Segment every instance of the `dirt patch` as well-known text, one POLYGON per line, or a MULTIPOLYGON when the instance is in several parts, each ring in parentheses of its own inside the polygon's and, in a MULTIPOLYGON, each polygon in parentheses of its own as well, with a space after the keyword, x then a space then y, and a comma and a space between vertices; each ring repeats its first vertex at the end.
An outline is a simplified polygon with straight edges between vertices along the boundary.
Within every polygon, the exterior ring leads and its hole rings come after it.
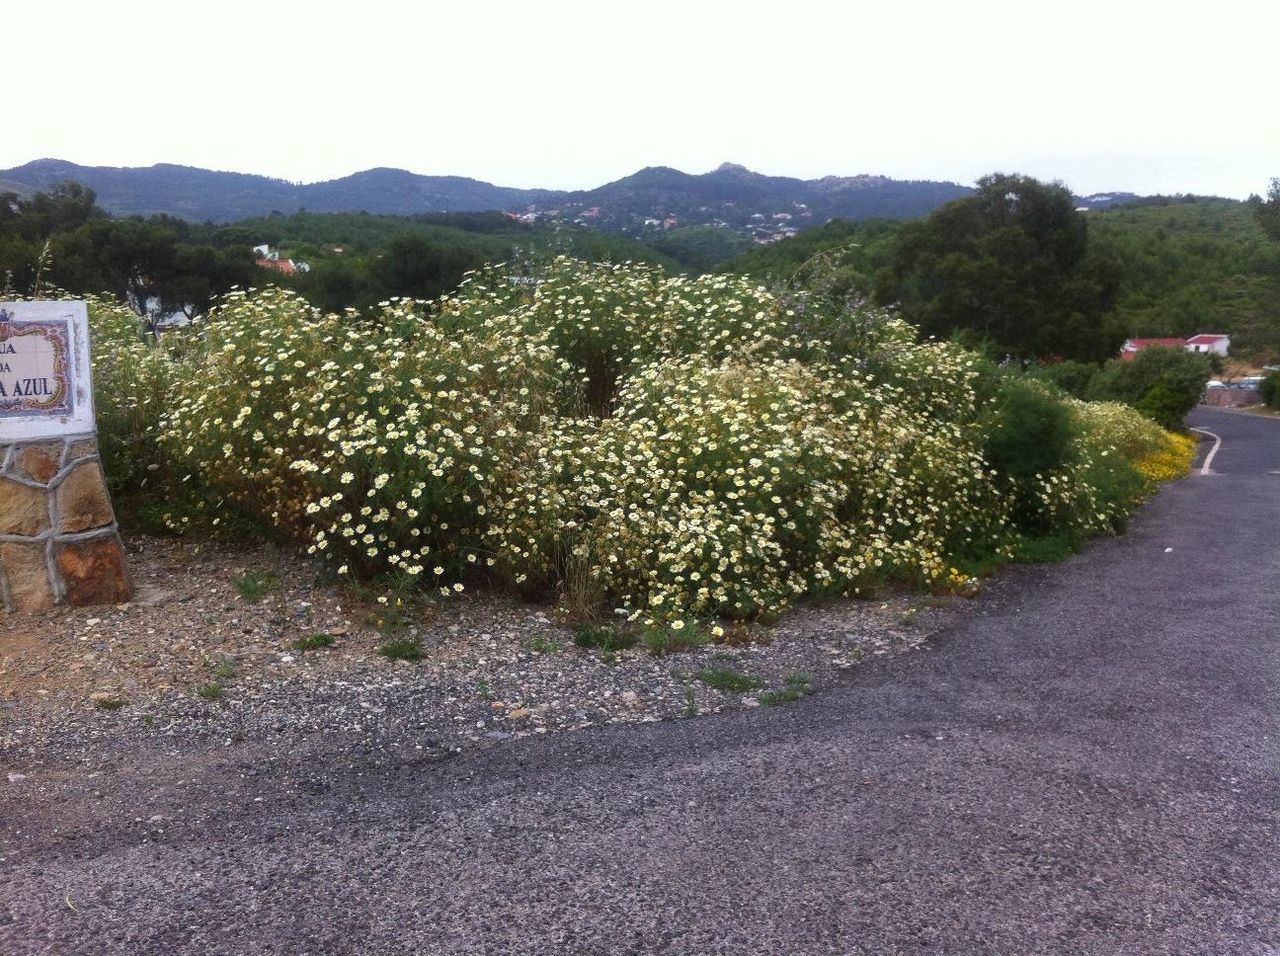
POLYGON ((0 747, 18 762, 116 745, 133 736, 161 736, 167 741, 253 741, 285 751, 317 736, 340 735, 352 746, 448 753, 463 746, 620 721, 649 721, 794 701, 840 679, 842 673, 873 657, 916 648, 944 621, 947 601, 908 594, 879 602, 845 601, 792 611, 776 626, 752 629, 751 640, 655 656, 643 644, 623 649, 582 648, 550 609, 491 593, 468 593, 416 611, 398 630, 422 652, 417 660, 392 660, 379 652, 388 637, 379 627, 388 610, 335 583, 320 564, 266 547, 135 537, 125 541, 138 592, 130 604, 10 615, 0 636, 0 747))
POLYGON ((333 656, 363 655, 372 648, 375 636, 351 625, 339 591, 316 583, 320 567, 260 548, 189 542, 185 540, 132 537, 125 544, 138 592, 128 604, 76 608, 62 607, 42 612, 9 615, 0 634, 0 699, 24 698, 63 702, 86 699, 94 692, 118 692, 136 701, 207 682, 211 671, 229 657, 248 673, 270 671, 298 637, 321 630, 344 632, 343 644, 333 656), (257 602, 248 601, 237 591, 236 582, 248 573, 265 577, 273 583, 257 602))

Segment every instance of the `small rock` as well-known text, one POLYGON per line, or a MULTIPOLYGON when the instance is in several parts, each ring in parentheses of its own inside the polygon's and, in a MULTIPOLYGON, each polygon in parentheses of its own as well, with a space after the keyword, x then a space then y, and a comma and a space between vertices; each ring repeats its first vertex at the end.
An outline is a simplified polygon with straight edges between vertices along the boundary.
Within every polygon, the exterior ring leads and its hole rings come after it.
POLYGON ((494 740, 506 740, 512 737, 510 733, 499 731, 491 731, 484 735, 486 738, 494 740))
POLYGON ((15 783, 26 779, 26 775, 21 773, 12 772, 8 773, 8 782, 15 783))
POLYGON ((171 603, 177 599, 177 592, 163 589, 152 586, 144 586, 136 589, 130 604, 134 606, 145 607, 152 607, 171 603))

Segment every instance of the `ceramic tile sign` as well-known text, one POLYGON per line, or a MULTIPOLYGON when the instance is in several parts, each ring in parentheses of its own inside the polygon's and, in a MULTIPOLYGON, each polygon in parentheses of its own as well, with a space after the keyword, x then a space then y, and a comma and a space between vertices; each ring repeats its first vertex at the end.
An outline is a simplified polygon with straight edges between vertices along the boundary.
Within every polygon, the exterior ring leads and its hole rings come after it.
POLYGON ((84 302, 0 302, 0 443, 31 439, 90 433, 95 430, 92 391, 87 312, 84 302))
POLYGON ((92 389, 87 312, 84 302, 0 302, 0 602, 9 613, 41 611, 58 604, 118 604, 129 600, 133 590, 98 451, 92 389))

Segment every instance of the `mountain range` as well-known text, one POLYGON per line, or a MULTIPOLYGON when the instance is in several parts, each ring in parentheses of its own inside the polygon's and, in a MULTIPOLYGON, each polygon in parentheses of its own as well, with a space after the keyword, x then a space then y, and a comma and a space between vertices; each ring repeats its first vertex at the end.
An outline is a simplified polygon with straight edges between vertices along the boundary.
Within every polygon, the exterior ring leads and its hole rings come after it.
MULTIPOLYGON (((0 190, 26 195, 71 179, 93 189, 102 208, 116 215, 167 214, 195 221, 226 222, 278 212, 363 212, 402 215, 447 211, 501 210, 526 220, 576 221, 602 229, 639 235, 648 230, 695 225, 727 226, 760 238, 777 238, 832 219, 910 218, 924 215, 944 202, 970 194, 972 189, 952 182, 896 180, 882 176, 825 177, 813 180, 764 175, 729 162, 705 174, 691 174, 667 167, 649 167, 591 190, 566 191, 508 188, 461 176, 427 176, 390 168, 373 168, 331 181, 303 184, 264 176, 166 164, 143 167, 91 167, 56 159, 42 159, 0 172, 0 190)), ((1109 194, 1098 198, 1097 207, 1124 201, 1132 194, 1109 194)))

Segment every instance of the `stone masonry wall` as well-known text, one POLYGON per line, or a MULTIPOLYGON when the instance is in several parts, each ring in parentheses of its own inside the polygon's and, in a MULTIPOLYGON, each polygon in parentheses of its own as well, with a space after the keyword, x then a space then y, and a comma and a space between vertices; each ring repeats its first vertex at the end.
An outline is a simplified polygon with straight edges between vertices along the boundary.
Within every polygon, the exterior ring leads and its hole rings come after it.
POLYGON ((1255 405, 1261 402, 1260 392, 1256 389, 1224 388, 1206 389, 1203 400, 1206 405, 1222 407, 1238 407, 1255 405))
POLYGON ((9 612, 37 610, 61 603, 78 605, 128 602, 132 594, 123 548, 105 484, 94 435, 85 435, 0 445, 0 597, 9 612))

